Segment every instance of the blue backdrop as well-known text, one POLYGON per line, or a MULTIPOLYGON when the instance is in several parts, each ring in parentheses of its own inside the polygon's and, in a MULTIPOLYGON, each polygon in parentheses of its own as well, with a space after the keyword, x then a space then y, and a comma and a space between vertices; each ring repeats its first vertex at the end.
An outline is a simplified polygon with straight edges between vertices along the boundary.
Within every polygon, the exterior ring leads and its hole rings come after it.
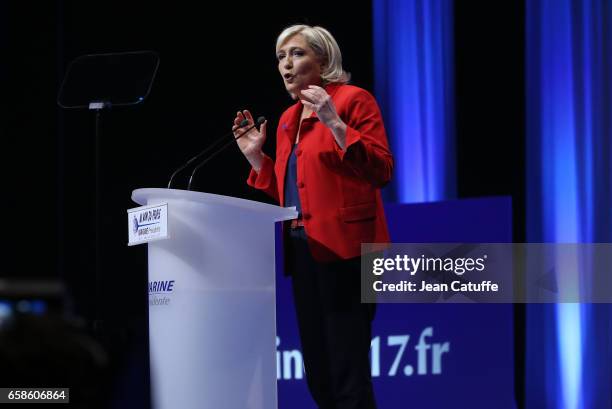
POLYGON ((453 59, 453 0, 373 0, 373 28, 375 79, 375 92, 383 114, 391 148, 395 159, 394 177, 389 187, 385 189, 386 199, 402 203, 436 201, 455 197, 456 188, 453 59))
MULTIPOLYGON (((531 0, 526 2, 527 126, 527 235, 530 242, 609 242, 612 238, 612 82, 612 4, 607 0, 531 0)), ((527 309, 526 376, 526 408, 557 408, 570 409, 611 407, 612 341, 610 305, 602 304, 560 304, 556 305, 529 305, 527 309)), ((589 276, 577 272, 572 280, 588 290, 590 285, 589 276)))

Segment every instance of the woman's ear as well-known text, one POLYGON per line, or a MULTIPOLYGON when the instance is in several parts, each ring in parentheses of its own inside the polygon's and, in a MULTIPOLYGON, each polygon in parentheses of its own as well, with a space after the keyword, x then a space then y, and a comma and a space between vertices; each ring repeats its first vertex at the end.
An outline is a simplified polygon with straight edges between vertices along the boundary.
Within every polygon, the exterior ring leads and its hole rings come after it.
POLYGON ((328 59, 323 56, 318 56, 318 60, 319 66, 321 71, 323 71, 327 68, 328 64, 328 59))

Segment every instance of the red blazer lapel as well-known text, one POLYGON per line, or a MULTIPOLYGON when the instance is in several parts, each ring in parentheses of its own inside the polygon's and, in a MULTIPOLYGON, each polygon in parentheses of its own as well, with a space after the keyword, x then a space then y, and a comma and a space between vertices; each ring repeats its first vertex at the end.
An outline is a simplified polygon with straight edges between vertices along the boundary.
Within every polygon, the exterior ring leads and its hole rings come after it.
POLYGON ((277 184, 279 195, 279 201, 281 206, 284 206, 284 188, 287 166, 287 162, 293 145, 297 136, 298 122, 302 109, 302 105, 299 101, 289 108, 281 118, 278 128, 276 155, 276 165, 278 166, 277 175, 277 184))

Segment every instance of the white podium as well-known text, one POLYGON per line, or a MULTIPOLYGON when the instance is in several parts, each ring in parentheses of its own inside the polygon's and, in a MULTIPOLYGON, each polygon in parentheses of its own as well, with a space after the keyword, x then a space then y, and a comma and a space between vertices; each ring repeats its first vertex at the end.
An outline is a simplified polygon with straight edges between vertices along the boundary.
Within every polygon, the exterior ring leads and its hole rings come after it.
POLYGON ((131 198, 141 205, 168 203, 168 221, 169 239, 148 243, 149 319, 152 402, 155 409, 277 409, 276 380, 275 270, 274 222, 296 218, 295 208, 286 208, 235 198, 189 191, 166 189, 136 189, 131 198))

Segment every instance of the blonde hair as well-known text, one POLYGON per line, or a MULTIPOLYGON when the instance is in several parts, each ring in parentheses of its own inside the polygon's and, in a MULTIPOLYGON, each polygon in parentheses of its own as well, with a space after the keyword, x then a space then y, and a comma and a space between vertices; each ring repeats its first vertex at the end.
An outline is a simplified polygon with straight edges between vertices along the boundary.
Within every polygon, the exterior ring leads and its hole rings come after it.
POLYGON ((323 83, 331 83, 333 82, 346 83, 350 80, 350 74, 343 69, 342 64, 342 57, 340 49, 336 41, 329 31, 319 26, 314 27, 306 25, 293 25, 284 29, 278 37, 276 43, 276 52, 287 41, 292 37, 298 34, 302 35, 310 47, 319 58, 320 56, 322 63, 322 69, 321 76, 323 83))

